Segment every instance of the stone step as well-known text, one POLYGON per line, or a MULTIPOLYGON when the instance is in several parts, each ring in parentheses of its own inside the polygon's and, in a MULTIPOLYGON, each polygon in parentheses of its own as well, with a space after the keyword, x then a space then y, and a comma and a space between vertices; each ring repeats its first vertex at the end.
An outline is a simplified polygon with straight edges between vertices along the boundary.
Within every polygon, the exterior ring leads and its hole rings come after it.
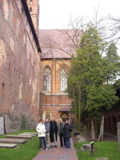
POLYGON ((0 143, 0 148, 13 148, 17 147, 17 144, 12 144, 4 143, 0 143))
POLYGON ((13 138, 26 139, 32 139, 32 136, 30 135, 6 135, 6 138, 13 138))
POLYGON ((25 139, 20 139, 6 138, 0 138, 0 143, 9 143, 22 144, 26 143, 28 141, 25 139))
POLYGON ((18 135, 25 135, 36 136, 39 134, 35 132, 25 132, 18 135))

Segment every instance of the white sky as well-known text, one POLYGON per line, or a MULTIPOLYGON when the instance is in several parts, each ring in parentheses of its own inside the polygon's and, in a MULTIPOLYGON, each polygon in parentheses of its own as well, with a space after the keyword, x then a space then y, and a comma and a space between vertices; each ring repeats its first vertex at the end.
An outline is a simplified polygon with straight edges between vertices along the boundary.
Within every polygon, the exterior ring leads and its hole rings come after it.
POLYGON ((73 20, 77 17, 85 16, 83 17, 88 20, 92 20, 96 10, 99 8, 99 13, 100 17, 104 17, 104 16, 109 14, 112 15, 117 18, 120 17, 120 0, 39 0, 40 8, 40 23, 39 28, 42 29, 62 29, 68 26, 68 25, 70 21, 70 17, 72 17, 73 20))

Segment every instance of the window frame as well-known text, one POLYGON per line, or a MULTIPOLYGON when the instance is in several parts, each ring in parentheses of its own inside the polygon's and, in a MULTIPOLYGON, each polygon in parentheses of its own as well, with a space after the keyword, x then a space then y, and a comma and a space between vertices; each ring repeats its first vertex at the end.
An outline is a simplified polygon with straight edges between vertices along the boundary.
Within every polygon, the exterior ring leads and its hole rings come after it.
POLYGON ((48 92, 46 91, 50 92, 51 90, 51 69, 49 67, 45 67, 43 75, 43 91, 45 91, 48 92))
POLYGON ((65 69, 61 69, 60 74, 60 91, 65 91, 67 88, 67 74, 65 69))

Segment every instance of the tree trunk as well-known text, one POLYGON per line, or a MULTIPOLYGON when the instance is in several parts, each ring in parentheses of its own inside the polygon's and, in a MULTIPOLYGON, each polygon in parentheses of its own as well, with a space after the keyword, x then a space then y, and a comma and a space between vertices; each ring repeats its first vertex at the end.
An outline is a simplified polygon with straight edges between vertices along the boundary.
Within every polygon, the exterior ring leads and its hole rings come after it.
POLYGON ((78 128, 77 123, 77 107, 75 94, 74 89, 73 87, 73 93, 74 101, 74 105, 75 109, 74 107, 75 115, 74 113, 75 117, 75 128, 78 128))
POLYGON ((79 98, 78 111, 78 129, 80 132, 81 124, 81 88, 79 86, 79 98))
POLYGON ((91 137, 93 141, 95 138, 95 131, 93 119, 91 119, 91 137))
POLYGON ((100 128, 100 132, 99 136, 98 141, 103 141, 104 129, 104 115, 102 115, 101 124, 100 128))

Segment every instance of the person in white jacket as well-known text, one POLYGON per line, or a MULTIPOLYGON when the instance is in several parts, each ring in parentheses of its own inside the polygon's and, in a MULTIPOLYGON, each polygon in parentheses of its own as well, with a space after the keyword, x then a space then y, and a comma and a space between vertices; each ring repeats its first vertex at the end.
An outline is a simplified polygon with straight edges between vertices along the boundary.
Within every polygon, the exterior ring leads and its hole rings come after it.
POLYGON ((36 130, 38 133, 39 141, 39 145, 41 151, 43 148, 45 149, 49 149, 46 147, 46 131, 45 126, 42 119, 40 119, 39 123, 36 128, 36 130), (44 143, 44 147, 43 146, 44 143))

